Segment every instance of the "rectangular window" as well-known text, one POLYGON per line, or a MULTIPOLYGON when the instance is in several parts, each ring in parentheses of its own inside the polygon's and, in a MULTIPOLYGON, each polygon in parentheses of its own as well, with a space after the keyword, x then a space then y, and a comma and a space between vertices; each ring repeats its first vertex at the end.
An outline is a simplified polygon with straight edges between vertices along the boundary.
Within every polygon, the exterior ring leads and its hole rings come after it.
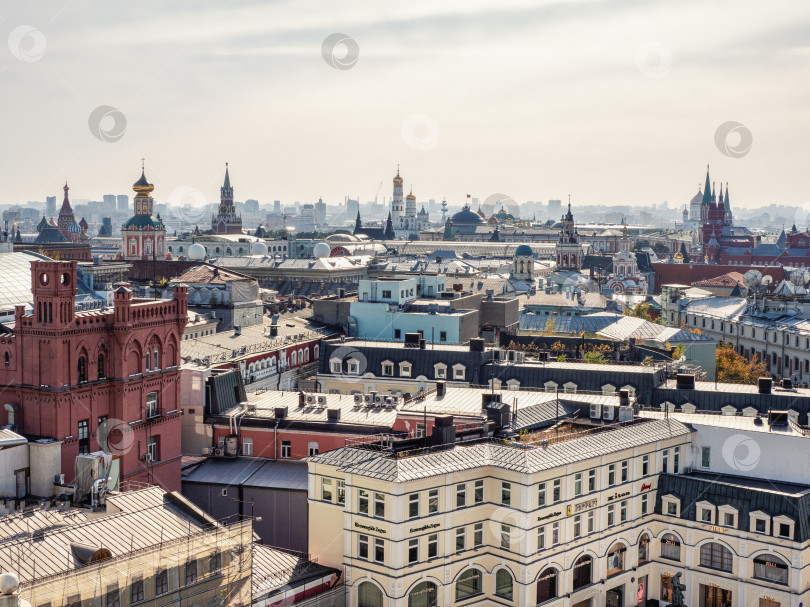
POLYGON ((711 447, 705 446, 701 448, 701 468, 710 468, 711 454, 711 447))
POLYGON ((219 572, 222 568, 222 552, 216 551, 209 556, 209 573, 214 573, 219 572))
POLYGON ((399 329, 395 329, 394 332, 394 336, 397 340, 401 338, 401 330, 399 329))
POLYGON ((734 515, 733 513, 725 512, 723 515, 723 525, 727 527, 733 527, 734 525, 734 515))
POLYGON ((358 535, 358 557, 362 559, 369 559, 369 540, 368 536, 364 535, 358 535))
POLYGON ((308 445, 308 455, 311 457, 318 454, 319 452, 319 444, 316 442, 309 442, 308 445))
POLYGON ((418 562, 418 539, 410 539, 408 546, 408 564, 414 564, 418 562))
POLYGON ((642 476, 647 476, 649 473, 649 455, 644 455, 642 458, 642 476))
POLYGON ((673 473, 677 474, 679 473, 680 453, 680 447, 674 447, 673 469, 673 473))
POLYGON ((538 551, 545 549, 545 528, 546 527, 542 526, 538 528, 538 551))
POLYGON ((150 436, 147 440, 147 460, 152 462, 160 460, 159 447, 159 436, 150 436))
POLYGON ((501 482, 501 504, 507 506, 511 505, 511 484, 507 482, 501 482))
POLYGON ((369 515, 369 492, 365 490, 360 489, 358 492, 358 510, 360 514, 369 515))
POLYGON ((620 523, 625 523, 628 519, 628 500, 623 500, 620 504, 620 523))
POLYGON ((89 453, 89 420, 85 419, 86 420, 79 420, 78 425, 78 429, 79 451, 80 454, 85 454, 89 453))
POLYGON ((647 494, 643 494, 641 500, 641 514, 644 515, 648 514, 648 502, 649 502, 647 494))
POLYGON ((131 590, 131 603, 139 602, 144 600, 144 583, 142 579, 137 579, 132 582, 130 586, 131 590))
POLYGON ((409 518, 415 518, 419 516, 419 493, 409 494, 408 513, 409 518))
POLYGON ((339 361, 332 361, 331 364, 331 369, 332 373, 338 374, 342 373, 342 363, 339 361))
POLYGON ((341 480, 337 480, 337 503, 341 505, 345 505, 346 490, 345 489, 345 481, 341 480))
POLYGON ((146 395, 146 417, 147 419, 155 417, 159 414, 158 410, 157 399, 157 392, 151 392, 146 395))
POLYGON ((561 479, 557 479, 553 481, 553 502, 556 503, 561 501, 561 479))
POLYGON ((507 525, 502 524, 501 527, 500 540, 500 544, 501 548, 509 550, 510 546, 510 540, 511 528, 507 525))
POLYGON ((438 489, 431 489, 428 493, 428 513, 433 514, 438 512, 439 504, 439 493, 438 489))
POLYGON ((702 522, 711 523, 712 521, 712 513, 711 509, 708 509, 704 508, 702 509, 701 510, 701 520, 702 522))
POLYGON ((474 526, 474 530, 473 543, 474 547, 481 547, 483 544, 483 523, 476 523, 474 526))
POLYGON ((596 491, 596 470, 590 470, 588 478, 588 492, 590 493, 596 491))
POLYGON ((242 438, 242 456, 253 456, 253 438, 242 438))
POLYGON ((764 519, 755 519, 755 531, 758 533, 766 533, 767 525, 766 520, 764 519))
POLYGON ((538 490, 538 507, 542 507, 546 505, 546 483, 540 483, 538 490))
POLYGON ((428 537, 428 559, 436 558, 438 555, 438 534, 433 534, 428 537))
POLYGON ((105 598, 105 607, 120 607, 120 594, 118 586, 109 586, 106 593, 105 598))
POLYGON ((440 342, 446 342, 447 340, 447 332, 445 331, 440 331, 440 342))
POLYGON ((332 479, 323 478, 322 481, 322 500, 332 502, 332 479))
POLYGON ((791 537, 790 529, 790 525, 786 523, 779 523, 779 531, 778 533, 779 537, 787 538, 791 537))
POLYGON ((610 487, 614 485, 615 485, 616 476, 615 473, 615 464, 610 464, 608 468, 608 486, 610 487))
POLYGON ((443 367, 437 367, 436 370, 436 378, 439 379, 445 379, 446 375, 446 369, 443 367))
POLYGON ((476 480, 474 486, 474 504, 480 504, 484 502, 484 480, 476 480))
POLYGON ((401 364, 400 367, 400 375, 403 377, 410 377, 411 375, 411 366, 409 365, 401 364))
POLYGON ((379 493, 375 493, 374 502, 374 516, 380 518, 385 518, 385 499, 383 494, 379 493))
POLYGON ((455 546, 456 552, 463 551, 466 547, 466 531, 464 527, 456 528, 455 539, 455 546))
POLYGON ((595 514, 593 510, 588 513, 587 524, 587 529, 588 533, 593 533, 595 528, 595 514))
POLYGON ((621 482, 626 483, 629 478, 629 462, 624 460, 621 464, 621 482))
POLYGON ((394 367, 392 363, 386 363, 382 365, 382 372, 383 376, 393 376, 393 371, 394 367))
POLYGON ((582 534, 582 528, 581 515, 575 515, 573 525, 573 532, 574 538, 579 538, 582 534))
POLYGON ((282 440, 281 445, 281 459, 287 459, 291 458, 291 441, 286 440, 282 440))
POLYGON ((614 525, 615 521, 615 505, 612 504, 607 507, 607 527, 614 525))
POLYGON ((185 585, 189 585, 197 581, 197 577, 197 559, 189 561, 185 564, 185 585))
POLYGON ((552 524, 552 534, 551 540, 552 546, 556 546, 560 541, 560 530, 559 521, 552 524))
POLYGON ((582 473, 575 473, 574 478, 574 496, 577 497, 582 494, 582 473))
POLYGON ((456 486, 456 508, 462 508, 466 506, 466 484, 463 483, 456 486))
POLYGON ((664 450, 662 456, 662 472, 664 473, 668 473, 669 471, 669 467, 668 463, 669 459, 669 450, 664 450))
POLYGON ((167 593, 169 588, 168 583, 168 571, 164 569, 158 572, 155 577, 155 595, 167 593))
POLYGON ((384 563, 384 541, 379 538, 375 538, 374 543, 374 561, 378 563, 384 563))

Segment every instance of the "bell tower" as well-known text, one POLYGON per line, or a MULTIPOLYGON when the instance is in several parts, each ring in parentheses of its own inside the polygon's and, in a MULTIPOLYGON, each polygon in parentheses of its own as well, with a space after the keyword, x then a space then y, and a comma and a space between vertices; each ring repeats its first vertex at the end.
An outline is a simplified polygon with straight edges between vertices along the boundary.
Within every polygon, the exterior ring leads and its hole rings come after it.
POLYGON ((65 329, 72 323, 75 317, 75 310, 76 280, 77 276, 76 263, 72 261, 37 261, 31 263, 32 281, 34 303, 33 315, 35 326, 52 329, 57 331, 65 329))

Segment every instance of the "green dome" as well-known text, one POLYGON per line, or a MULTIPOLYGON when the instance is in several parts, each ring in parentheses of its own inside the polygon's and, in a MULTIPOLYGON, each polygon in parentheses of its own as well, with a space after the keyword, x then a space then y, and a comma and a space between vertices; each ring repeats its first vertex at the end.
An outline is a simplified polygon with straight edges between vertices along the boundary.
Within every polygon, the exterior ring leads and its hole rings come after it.
POLYGON ((142 215, 135 215, 126 222, 124 226, 126 228, 136 228, 141 229, 148 228, 157 229, 162 227, 162 223, 154 219, 150 216, 142 215))
POLYGON ((520 244, 515 251, 514 256, 533 256, 534 253, 530 246, 524 244, 520 244))

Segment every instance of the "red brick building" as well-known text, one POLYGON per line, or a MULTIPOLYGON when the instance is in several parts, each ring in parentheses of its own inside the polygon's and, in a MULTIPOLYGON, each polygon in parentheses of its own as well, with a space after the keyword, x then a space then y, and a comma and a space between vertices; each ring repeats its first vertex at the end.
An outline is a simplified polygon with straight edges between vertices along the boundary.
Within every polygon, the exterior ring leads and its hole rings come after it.
POLYGON ((138 481, 158 484, 168 490, 180 490, 179 344, 187 318, 187 294, 185 285, 174 287, 174 299, 148 300, 133 299, 132 292, 122 285, 114 293, 114 309, 75 312, 76 262, 39 261, 30 263, 34 311, 26 315, 24 306, 16 306, 14 333, 0 338, 0 379, 5 406, 0 413, 0 424, 13 424, 26 436, 50 438, 61 441, 62 470, 68 483, 74 478, 74 461, 77 454, 96 451, 107 442, 107 450, 120 456, 120 481, 138 481))
POLYGON ((788 277, 788 272, 781 266, 743 265, 710 264, 702 263, 681 263, 661 262, 651 264, 655 275, 654 284, 654 292, 660 295, 662 286, 669 284, 691 285, 696 282, 721 276, 730 272, 737 272, 743 274, 751 269, 755 269, 763 274, 772 278, 774 284, 778 284, 784 279, 788 277))

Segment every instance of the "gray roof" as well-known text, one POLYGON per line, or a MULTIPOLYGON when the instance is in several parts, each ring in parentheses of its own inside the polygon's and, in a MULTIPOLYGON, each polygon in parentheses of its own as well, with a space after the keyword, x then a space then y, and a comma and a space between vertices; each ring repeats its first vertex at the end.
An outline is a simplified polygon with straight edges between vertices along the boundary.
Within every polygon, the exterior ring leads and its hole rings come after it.
POLYGON ((278 489, 307 491, 307 466, 301 461, 268 460, 256 458, 239 457, 237 458, 208 458, 197 466, 184 472, 183 483, 193 483, 217 485, 255 487, 267 489, 278 489))
POLYGON ((683 423, 669 419, 633 423, 580 438, 551 444, 544 448, 502 444, 495 442, 478 442, 469 445, 457 444, 453 448, 410 457, 394 457, 380 452, 351 447, 345 447, 307 458, 309 462, 335 466, 347 473, 390 482, 406 482, 456 472, 484 467, 492 467, 524 474, 532 474, 592 458, 688 434, 691 430, 683 423))
POLYGON ((253 596, 255 600, 278 591, 297 587, 338 572, 338 570, 307 560, 303 554, 295 554, 260 544, 254 544, 252 555, 252 584, 253 596))

